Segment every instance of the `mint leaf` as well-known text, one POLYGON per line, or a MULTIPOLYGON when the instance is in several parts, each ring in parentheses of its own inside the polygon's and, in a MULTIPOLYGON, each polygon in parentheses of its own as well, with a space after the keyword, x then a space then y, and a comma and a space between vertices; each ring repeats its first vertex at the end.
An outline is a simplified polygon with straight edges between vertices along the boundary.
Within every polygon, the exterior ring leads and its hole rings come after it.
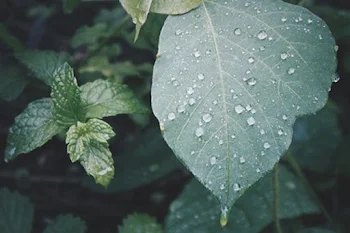
POLYGON ((21 195, 17 192, 10 192, 8 189, 4 188, 0 190, 0 233, 30 233, 32 227, 34 207, 33 206, 28 198, 21 195))
POLYGON ((55 71, 54 76, 54 80, 52 86, 51 96, 54 104, 53 113, 54 118, 57 123, 62 126, 70 126, 75 123, 79 121, 84 121, 85 119, 86 110, 85 105, 82 100, 80 96, 81 92, 77 84, 76 78, 74 76, 73 69, 67 64, 69 63, 65 63, 55 71))
POLYGON ((83 143, 84 150, 84 154, 81 156, 80 161, 82 165, 85 169, 88 174, 94 177, 96 183, 100 184, 105 187, 107 187, 111 180, 114 176, 114 171, 113 160, 112 155, 108 147, 108 143, 103 143, 96 140, 91 140, 85 141, 83 143))
POLYGON ((87 118, 100 118, 110 116, 114 116, 118 114, 122 114, 145 113, 149 111, 137 98, 127 86, 110 81, 106 80, 97 80, 93 82, 85 84, 81 88, 82 91, 81 96, 83 100, 87 103, 87 118))
POLYGON ((26 66, 29 70, 33 72, 34 76, 49 86, 52 86, 54 72, 60 67, 61 67, 68 58, 67 54, 52 52, 54 51, 36 51, 28 50, 15 55, 18 60, 26 66))
POLYGON ((162 233, 163 231, 162 226, 158 224, 157 223, 155 219, 146 214, 140 214, 137 213, 130 215, 125 219, 123 221, 123 225, 118 227, 118 231, 121 233, 162 233))
POLYGON ((62 128, 59 127, 53 119, 52 112, 53 103, 50 98, 44 98, 31 102, 28 106, 21 114, 16 117, 14 123, 9 130, 5 155, 5 158, 9 160, 16 158, 19 154, 23 153, 27 153, 44 144, 60 131, 62 128))
POLYGON ((97 142, 106 143, 111 138, 115 135, 111 126, 105 122, 101 120, 95 119, 91 119, 86 123, 78 122, 77 125, 72 125, 67 133, 66 143, 68 144, 68 152, 70 156, 72 162, 76 162, 85 152, 84 143, 88 143, 92 140, 96 140, 97 142))
POLYGON ((44 231, 43 233, 83 233, 87 231, 86 223, 78 217, 75 217, 71 215, 65 215, 61 216, 58 216, 54 223, 50 224, 44 231))

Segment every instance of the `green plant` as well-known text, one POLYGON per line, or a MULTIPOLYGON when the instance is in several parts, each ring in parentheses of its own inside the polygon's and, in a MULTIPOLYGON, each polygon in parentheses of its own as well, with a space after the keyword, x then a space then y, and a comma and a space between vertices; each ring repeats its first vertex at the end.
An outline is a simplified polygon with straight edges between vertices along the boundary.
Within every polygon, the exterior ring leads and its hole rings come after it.
MULTIPOLYGON (((51 97, 32 101, 15 120, 9 131, 5 153, 6 160, 15 159, 19 154, 28 153, 43 145, 56 135, 64 138, 71 162, 79 161, 89 175, 106 189, 101 189, 88 178, 82 181, 84 186, 99 192, 124 192, 149 183, 183 166, 171 157, 162 156, 173 153, 164 144, 160 146, 159 133, 153 130, 142 132, 145 138, 135 144, 146 146, 129 150, 119 157, 113 158, 108 141, 116 135, 111 125, 100 119, 128 113, 133 122, 141 128, 149 124, 148 109, 140 100, 151 93, 152 110, 159 123, 161 134, 178 159, 194 176, 177 199, 170 205, 170 212, 166 219, 164 233, 217 232, 223 227, 222 232, 262 232, 273 222, 276 233, 287 232, 281 219, 296 219, 302 215, 322 213, 328 223, 332 222, 332 218, 302 171, 338 173, 338 166, 330 154, 335 153, 341 142, 341 134, 337 126, 338 109, 328 98, 332 83, 340 81, 336 72, 338 47, 326 23, 304 7, 277 0, 252 1, 248 0, 176 1, 119 0, 121 4, 136 26, 135 36, 129 31, 134 27, 120 7, 100 13, 94 20, 93 25, 80 27, 70 41, 70 47, 76 51, 84 50, 86 54, 82 57, 50 51, 25 50, 20 41, 8 39, 14 36, 1 24, 0 30, 8 35, 0 37, 13 49, 16 60, 5 72, 6 76, 18 76, 18 66, 25 70, 51 88, 51 97), (149 51, 157 57, 154 66, 148 63, 114 60, 124 51, 118 40, 139 51, 149 51), (131 76, 152 76, 152 88, 143 80, 134 85, 131 76), (82 85, 78 85, 72 68, 68 63, 73 66, 82 85), (165 21, 163 16, 150 13, 171 15, 165 21), (315 150, 322 140, 324 145, 315 150), (317 137, 327 131, 322 139, 317 137), (123 83, 131 83, 129 88, 123 83)), ((163 232, 161 226, 148 216, 136 214, 127 218, 118 232, 163 232)), ((8 101, 16 99, 28 84, 28 77, 6 82, 6 87, 17 89, 13 94, 1 89, 1 98, 8 101)), ((79 1, 63 1, 64 12, 74 14, 74 9, 79 8, 79 1)), ((294 232, 328 231, 300 226, 294 232)), ((345 155, 338 160, 347 160, 345 155)), ((334 232, 342 232, 334 227, 334 232)), ((324 187, 326 182, 319 181, 324 187)))

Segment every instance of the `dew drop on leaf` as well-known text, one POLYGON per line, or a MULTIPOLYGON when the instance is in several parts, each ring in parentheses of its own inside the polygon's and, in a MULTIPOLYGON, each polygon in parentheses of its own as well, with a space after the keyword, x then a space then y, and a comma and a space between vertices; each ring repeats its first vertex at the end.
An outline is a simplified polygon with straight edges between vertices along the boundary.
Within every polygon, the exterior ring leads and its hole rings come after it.
POLYGON ((195 134, 197 137, 201 137, 204 133, 204 129, 201 127, 200 127, 195 130, 195 134))
POLYGON ((176 118, 175 113, 172 112, 168 114, 168 119, 172 121, 173 120, 176 118))
POLYGON ((243 106, 239 104, 240 105, 236 105, 235 108, 234 107, 236 113, 240 114, 244 111, 244 107, 243 106))
POLYGON ((267 38, 267 34, 266 31, 263 30, 259 32, 257 36, 259 40, 263 40, 267 38))
POLYGON ((212 120, 212 115, 208 113, 206 114, 204 114, 202 118, 204 122, 208 123, 209 122, 212 120))
POLYGON ((247 120, 248 125, 253 126, 254 125, 256 121, 255 121, 254 117, 249 117, 247 120))
POLYGON ((241 35, 241 29, 240 28, 236 28, 234 31, 234 34, 238 36, 241 35))

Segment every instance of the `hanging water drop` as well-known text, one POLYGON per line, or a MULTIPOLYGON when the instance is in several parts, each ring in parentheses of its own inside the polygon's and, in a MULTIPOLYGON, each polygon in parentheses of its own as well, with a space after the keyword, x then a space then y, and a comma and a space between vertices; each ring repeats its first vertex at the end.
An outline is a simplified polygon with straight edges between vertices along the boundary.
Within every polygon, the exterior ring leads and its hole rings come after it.
POLYGON ((225 227, 227 225, 228 221, 228 210, 227 206, 223 206, 225 207, 221 208, 221 212, 220 223, 221 227, 225 227))
POLYGON ((284 116, 283 114, 282 119, 286 121, 288 118, 285 114, 284 116))
POLYGON ((253 77, 251 79, 250 77, 247 81, 246 79, 246 83, 250 86, 254 86, 256 84, 257 80, 253 77))
POLYGON ((239 160, 241 164, 245 163, 245 161, 244 157, 240 157, 240 158, 239 160))
POLYGON ((210 158, 210 163, 211 165, 215 165, 217 162, 217 158, 214 156, 210 158))
POLYGON ((278 130, 278 135, 280 136, 284 135, 284 131, 281 129, 278 130))
POLYGON ((339 74, 337 73, 336 72, 333 76, 333 78, 332 82, 335 83, 339 82, 340 78, 339 74))
POLYGON ((267 142, 265 142, 263 146, 265 149, 269 149, 270 148, 270 144, 267 142))
POLYGON ((225 185, 223 184, 221 184, 220 187, 221 190, 224 190, 225 189, 225 185))
POLYGON ((234 191, 237 192, 241 190, 241 188, 239 184, 237 183, 236 182, 233 186, 234 191))
POLYGON ((282 52, 280 56, 282 60, 286 60, 288 58, 288 54, 284 52, 283 53, 282 52))
POLYGON ((288 74, 291 75, 295 73, 295 69, 293 68, 289 68, 287 71, 288 74))

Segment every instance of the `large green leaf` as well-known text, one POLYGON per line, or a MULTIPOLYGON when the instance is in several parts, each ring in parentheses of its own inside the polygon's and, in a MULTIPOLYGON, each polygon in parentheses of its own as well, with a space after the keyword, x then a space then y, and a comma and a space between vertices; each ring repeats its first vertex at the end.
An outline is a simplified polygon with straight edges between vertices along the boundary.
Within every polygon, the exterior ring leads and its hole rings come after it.
POLYGON ((123 221, 123 225, 118 227, 118 231, 121 233, 162 233, 163 231, 162 226, 158 224, 157 223, 155 219, 145 214, 139 214, 135 213, 135 214, 130 215, 125 219, 123 221))
POLYGON ((61 67, 68 58, 66 54, 53 52, 54 51, 33 51, 30 50, 22 52, 16 54, 16 58, 22 63, 31 71, 33 72, 34 76, 48 85, 51 86, 54 78, 54 72, 60 67, 61 67))
POLYGON ((54 223, 50 224, 44 231, 43 233, 82 233, 86 232, 87 227, 84 221, 77 217, 75 217, 71 215, 64 215, 62 216, 58 216, 54 223))
POLYGON ((70 126, 75 123, 79 121, 83 122, 85 119, 86 111, 86 107, 80 95, 81 91, 78 86, 76 78, 74 76, 73 69, 67 64, 69 63, 65 63, 55 71, 54 76, 54 80, 52 84, 52 88, 51 95, 54 105, 53 112, 53 116, 58 125, 65 126, 70 126))
POLYGON ((133 21, 136 25, 136 32, 135 39, 137 39, 140 30, 143 24, 146 22, 149 12, 152 12, 166 14, 182 14, 187 12, 198 6, 203 0, 174 0, 170 1, 158 0, 119 0, 125 10, 132 16, 133 21))
POLYGON ((114 116, 118 114, 148 113, 148 109, 143 105, 126 85, 119 84, 112 81, 104 80, 100 79, 91 83, 87 83, 81 87, 82 92, 81 95, 82 99, 87 103, 87 118, 101 118, 109 116, 114 116))
POLYGON ((334 105, 330 102, 327 106, 316 114, 302 117, 295 122, 293 129, 293 139, 289 151, 297 160, 299 165, 304 169, 316 172, 328 172, 336 169, 336 154, 335 152, 341 140, 341 133, 337 123, 337 110, 334 105))
POLYGON ((22 197, 19 193, 15 192, 10 192, 8 189, 4 188, 0 190, 0 233, 30 233, 32 229, 32 224, 33 218, 34 208, 27 197, 22 197))
POLYGON ((55 135, 60 132, 61 128, 57 125, 52 116, 52 110, 53 104, 50 98, 45 98, 43 99, 37 100, 29 104, 27 108, 19 115, 15 119, 14 123, 9 130, 5 155, 6 159, 10 160, 16 158, 20 154, 27 153, 44 144, 49 140, 55 135))
POLYGON ((83 154, 86 153, 85 144, 88 144, 92 140, 103 143, 107 143, 107 140, 115 136, 112 127, 107 123, 101 120, 95 119, 91 119, 86 123, 77 122, 77 125, 72 125, 69 129, 67 133, 66 142, 68 144, 67 149, 70 156, 72 162, 78 161, 83 154))
POLYGON ((198 8, 183 16, 168 16, 160 37, 159 55, 154 68, 152 91, 152 105, 154 113, 158 119, 163 130, 165 139, 177 156, 206 187, 220 200, 223 209, 229 208, 245 190, 271 169, 290 145, 292 137, 292 127, 297 116, 316 112, 325 105, 336 67, 335 42, 326 24, 319 18, 302 7, 291 5, 278 0, 244 1, 223 1, 215 0, 205 2, 198 8))
MULTIPOLYGON (((233 232, 246 233, 257 233, 273 221, 273 201, 274 199, 272 174, 268 174, 257 183, 242 196, 233 206, 229 215, 229 221, 227 227, 221 230, 218 220, 220 216, 220 206, 215 197, 211 194, 195 179, 190 182, 185 188, 180 197, 171 204, 170 211, 166 221, 166 232, 169 233, 216 233, 220 232, 225 233, 233 232)), ((280 201, 279 218, 292 218, 306 214, 316 213, 321 210, 312 199, 305 186, 286 168, 282 166, 280 168, 280 201)), ((236 191, 241 187, 235 186, 236 191)))
POLYGON ((144 132, 140 138, 125 145, 126 150, 119 156, 115 156, 115 178, 112 180, 107 189, 103 189, 87 178, 85 182, 86 186, 96 191, 103 192, 117 192, 128 191, 133 189, 150 183, 182 167, 180 163, 173 154, 162 138, 159 130, 151 129, 150 131, 144 132))

